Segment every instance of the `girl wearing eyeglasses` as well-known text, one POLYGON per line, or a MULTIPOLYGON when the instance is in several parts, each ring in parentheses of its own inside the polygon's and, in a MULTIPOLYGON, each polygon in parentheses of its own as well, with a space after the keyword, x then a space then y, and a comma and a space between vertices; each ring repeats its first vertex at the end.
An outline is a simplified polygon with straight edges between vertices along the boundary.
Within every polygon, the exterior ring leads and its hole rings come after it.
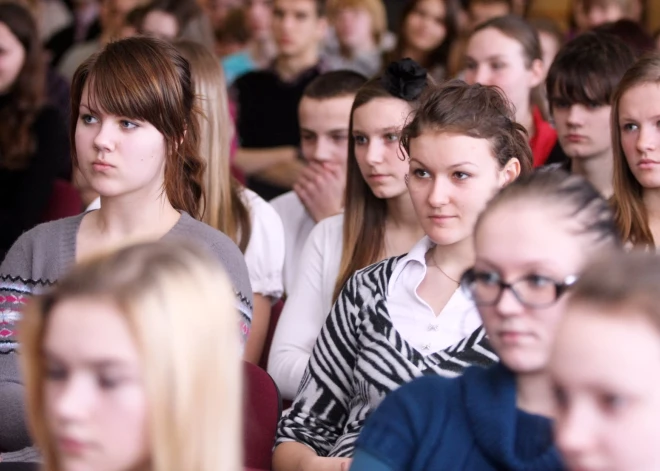
POLYGON ((477 262, 461 279, 461 285, 476 303, 491 344, 502 362, 487 369, 476 367, 467 369, 461 377, 453 379, 431 376, 417 379, 390 394, 368 420, 358 440, 352 471, 374 471, 456 469, 475 471, 498 470, 563 470, 564 466, 552 440, 551 414, 554 403, 547 368, 556 329, 564 311, 565 293, 577 279, 577 275, 591 256, 620 246, 612 213, 607 203, 585 179, 560 172, 545 172, 523 177, 504 189, 493 198, 477 221, 474 239, 477 262))

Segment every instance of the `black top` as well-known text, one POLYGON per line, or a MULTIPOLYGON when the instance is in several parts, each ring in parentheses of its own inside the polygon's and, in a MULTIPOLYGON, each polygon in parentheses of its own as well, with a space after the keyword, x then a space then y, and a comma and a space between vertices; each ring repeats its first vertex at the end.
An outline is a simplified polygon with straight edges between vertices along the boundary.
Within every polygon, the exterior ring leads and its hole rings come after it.
MULTIPOLYGON (((67 131, 63 118, 55 108, 48 105, 43 107, 32 127, 37 142, 36 149, 25 169, 17 170, 10 170, 2 167, 0 159, 0 240, 0 261, 5 254, 20 235, 40 223, 50 200, 54 183, 57 178, 70 172, 70 149, 67 131)), ((0 108, 7 105, 8 97, 0 97, 0 108)))
MULTIPOLYGON (((235 81, 233 89, 238 107, 237 130, 242 148, 266 148, 282 146, 299 146, 300 140, 298 114, 298 104, 307 85, 321 73, 320 67, 316 66, 304 72, 293 81, 283 82, 274 70, 267 70, 251 72, 242 76, 235 81)), ((256 178, 250 178, 247 185, 263 198, 269 200, 289 190, 267 183, 256 178)))

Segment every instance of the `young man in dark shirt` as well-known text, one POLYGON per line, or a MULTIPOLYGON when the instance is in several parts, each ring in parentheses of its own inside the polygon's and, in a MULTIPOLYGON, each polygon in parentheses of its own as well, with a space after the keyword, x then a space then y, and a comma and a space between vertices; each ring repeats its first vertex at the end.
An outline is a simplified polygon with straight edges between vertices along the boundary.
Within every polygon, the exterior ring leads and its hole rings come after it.
POLYGON ((273 4, 273 34, 278 53, 271 67, 266 70, 251 72, 237 79, 234 85, 234 91, 238 106, 237 130, 241 146, 237 153, 235 163, 248 177, 248 186, 265 198, 269 200, 291 189, 304 165, 297 154, 300 138, 298 127, 298 103, 306 86, 322 72, 319 62, 319 50, 327 29, 323 0, 275 0, 273 4))

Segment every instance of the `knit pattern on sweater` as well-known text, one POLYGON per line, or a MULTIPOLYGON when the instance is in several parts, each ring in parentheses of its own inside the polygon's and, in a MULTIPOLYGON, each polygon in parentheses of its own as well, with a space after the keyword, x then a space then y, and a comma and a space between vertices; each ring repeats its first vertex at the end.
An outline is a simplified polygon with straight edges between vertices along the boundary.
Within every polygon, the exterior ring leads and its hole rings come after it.
POLYGON ((359 271, 348 280, 326 321, 315 346, 292 408, 279 422, 276 445, 288 441, 295 441, 310 446, 319 456, 352 457, 354 445, 366 418, 388 393, 416 377, 426 375, 457 376, 470 365, 488 366, 497 361, 482 327, 454 346, 427 356, 423 355, 409 345, 393 326, 387 310, 386 297, 388 282, 400 257, 388 259, 359 271))

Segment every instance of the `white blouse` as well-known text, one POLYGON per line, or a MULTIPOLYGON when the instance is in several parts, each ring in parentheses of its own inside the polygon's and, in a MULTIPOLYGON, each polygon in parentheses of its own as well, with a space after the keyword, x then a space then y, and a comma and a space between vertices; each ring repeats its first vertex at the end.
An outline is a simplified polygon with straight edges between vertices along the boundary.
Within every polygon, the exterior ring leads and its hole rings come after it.
POLYGON ((274 301, 278 300, 283 294, 283 270, 285 255, 285 242, 283 225, 279 215, 271 205, 251 190, 244 188, 242 194, 244 200, 250 211, 251 227, 251 235, 244 254, 253 293, 269 297, 274 301))
POLYGON ((311 217, 295 192, 290 191, 272 200, 270 203, 280 216, 284 229, 285 251, 284 270, 283 268, 284 289, 285 293, 291 294, 298 270, 304 245, 316 224, 313 218, 311 217))
POLYGON ((268 371, 278 386, 284 399, 294 398, 318 336, 332 307, 332 299, 335 285, 339 272, 343 243, 343 225, 344 215, 340 214, 323 220, 313 228, 299 258, 302 262, 293 290, 289 293, 276 329, 271 347, 268 365, 268 371))
POLYGON ((417 289, 425 277, 427 269, 425 255, 435 244, 426 236, 414 246, 409 253, 398 262, 388 283, 387 306, 394 327, 408 343, 425 356, 441 351, 461 341, 483 324, 475 304, 459 286, 438 315, 433 310, 417 293, 417 289))

